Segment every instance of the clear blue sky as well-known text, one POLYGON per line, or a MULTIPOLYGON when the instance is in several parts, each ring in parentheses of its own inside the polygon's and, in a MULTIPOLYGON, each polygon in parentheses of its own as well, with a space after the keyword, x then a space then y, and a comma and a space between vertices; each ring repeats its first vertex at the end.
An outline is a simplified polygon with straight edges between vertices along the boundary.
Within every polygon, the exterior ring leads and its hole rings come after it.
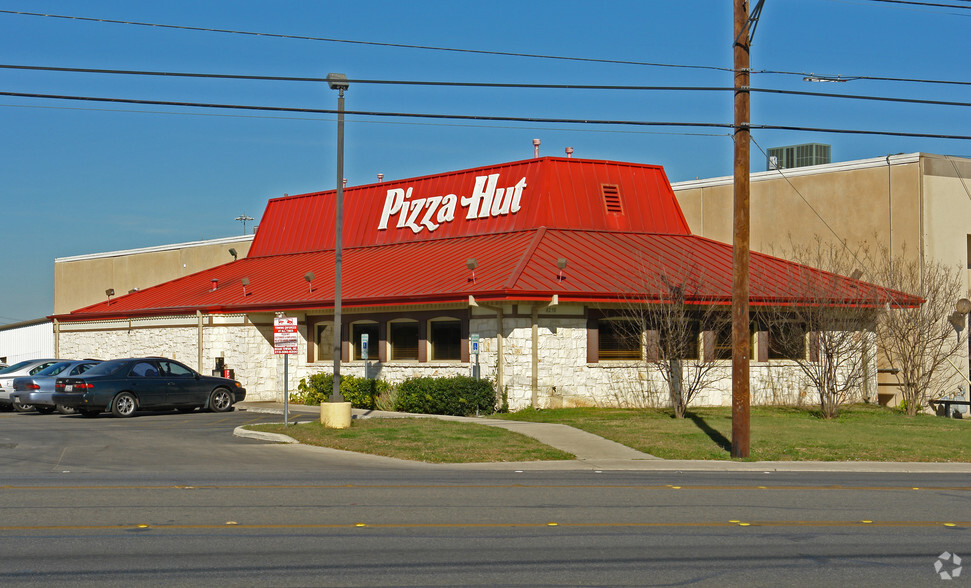
MULTIPOLYGON (((240 213, 259 218, 267 198, 334 188, 336 117, 82 102, 0 96, 0 178, 3 257, 0 285, 0 324, 45 316, 53 310, 53 259, 61 257, 229 236, 241 234, 240 213)), ((168 0, 164 2, 37 0, 3 0, 0 10, 385 43, 725 68, 732 67, 732 0, 507 2, 168 0)), ((17 65, 307 77, 339 72, 358 79, 621 85, 731 86, 731 73, 710 69, 629 65, 477 54, 174 29, 0 13, 0 63, 17 65)), ((347 117, 345 175, 351 185, 427 174, 532 157, 532 138, 541 138, 543 155, 561 155, 571 145, 577 157, 661 164, 672 181, 728 175, 733 171, 730 130, 557 124, 494 123, 347 117)), ((767 0, 752 46, 752 69, 839 75, 970 81, 971 10, 860 0, 767 0)), ((348 110, 613 120, 732 123, 731 92, 666 92, 426 87, 357 84, 346 93, 348 110)), ((318 83, 170 78, 0 69, 0 91, 172 101, 335 109, 337 93, 318 83)), ((969 108, 758 94, 751 99, 753 124, 971 135, 969 108)), ((761 148, 808 142, 831 143, 835 162, 916 151, 969 156, 969 141, 765 130, 752 133, 761 148)), ((870 81, 824 84, 802 82, 802 75, 754 75, 753 87, 971 102, 971 86, 870 81)), ((752 170, 764 170, 764 155, 752 145, 752 170)))

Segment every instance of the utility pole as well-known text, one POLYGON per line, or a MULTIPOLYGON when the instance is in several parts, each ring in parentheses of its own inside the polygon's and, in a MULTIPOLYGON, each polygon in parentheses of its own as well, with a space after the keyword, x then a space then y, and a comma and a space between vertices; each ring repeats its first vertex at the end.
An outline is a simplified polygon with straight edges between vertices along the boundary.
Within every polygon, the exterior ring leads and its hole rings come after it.
POLYGON ((733 225, 733 289, 732 312, 732 425, 731 456, 737 458, 749 457, 750 440, 750 364, 749 277, 750 249, 750 46, 748 0, 734 0, 734 208, 733 225))

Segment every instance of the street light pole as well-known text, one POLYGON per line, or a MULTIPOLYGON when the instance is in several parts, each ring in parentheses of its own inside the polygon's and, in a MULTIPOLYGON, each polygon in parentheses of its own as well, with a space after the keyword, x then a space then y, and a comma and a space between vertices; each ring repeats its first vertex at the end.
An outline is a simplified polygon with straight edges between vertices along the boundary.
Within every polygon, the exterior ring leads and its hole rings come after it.
POLYGON ((340 367, 342 351, 341 324, 341 301, 342 259, 343 190, 344 138, 344 92, 349 86, 346 75, 337 73, 329 73, 327 78, 330 89, 338 91, 337 160, 336 194, 335 261, 334 304, 334 348, 333 387, 329 402, 341 403, 345 401, 340 391, 340 367))

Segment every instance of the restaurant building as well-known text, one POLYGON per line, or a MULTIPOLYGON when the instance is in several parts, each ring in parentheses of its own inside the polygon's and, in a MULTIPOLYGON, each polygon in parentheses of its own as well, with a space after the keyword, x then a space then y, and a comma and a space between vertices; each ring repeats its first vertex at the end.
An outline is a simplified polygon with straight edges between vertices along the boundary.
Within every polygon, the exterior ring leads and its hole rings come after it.
MULTIPOLYGON (((653 402, 662 383, 649 367, 651 332, 642 333, 634 348, 618 339, 618 321, 629 321, 631 309, 679 303, 722 309, 721 325, 698 325, 694 354, 717 361, 725 376, 695 399, 696 406, 731 403, 730 362, 723 352, 728 347, 732 281, 732 246, 692 234, 662 167, 632 163, 544 157, 503 164, 344 189, 341 289, 341 373, 397 381, 413 376, 479 375, 495 382, 511 408, 586 405, 644 406, 653 402)), ((335 191, 270 199, 246 257, 54 317, 56 353, 64 357, 170 356, 209 372, 219 361, 247 386, 249 400, 281 400, 283 387, 283 359, 273 353, 273 318, 282 314, 299 319, 298 354, 288 359, 289 390, 309 374, 332 371, 335 292, 335 191)), ((810 295, 812 281, 825 281, 835 301, 861 308, 919 304, 918 299, 753 251, 750 272, 750 304, 761 311, 819 303, 818 294, 810 295)), ((771 353, 770 331, 753 319, 752 402, 799 401, 808 387, 792 360, 771 353)), ((876 366, 869 370, 862 394, 876 382, 876 366)))

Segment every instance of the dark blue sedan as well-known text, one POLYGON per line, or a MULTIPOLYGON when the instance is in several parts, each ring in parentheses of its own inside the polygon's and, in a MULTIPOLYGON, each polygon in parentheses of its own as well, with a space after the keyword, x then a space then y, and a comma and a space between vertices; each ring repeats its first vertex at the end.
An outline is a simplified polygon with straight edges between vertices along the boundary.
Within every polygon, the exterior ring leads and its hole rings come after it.
POLYGON ((150 357, 122 359, 106 361, 93 367, 80 377, 57 378, 53 402, 74 409, 84 416, 95 416, 107 410, 117 417, 131 417, 138 410, 177 409, 186 412, 199 408, 219 412, 231 411, 234 404, 245 399, 245 390, 237 380, 203 375, 176 361, 164 358, 150 357))

